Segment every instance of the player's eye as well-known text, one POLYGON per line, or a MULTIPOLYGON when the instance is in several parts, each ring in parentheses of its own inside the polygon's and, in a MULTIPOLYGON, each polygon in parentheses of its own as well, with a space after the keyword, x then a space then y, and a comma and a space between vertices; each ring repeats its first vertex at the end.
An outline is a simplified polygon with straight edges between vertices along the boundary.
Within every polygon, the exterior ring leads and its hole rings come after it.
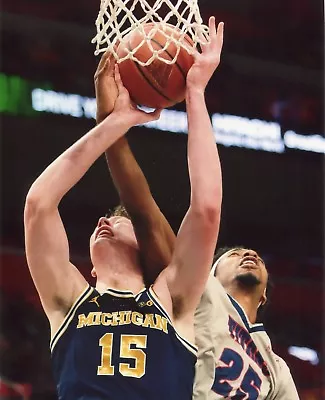
POLYGON ((241 255, 237 252, 233 252, 229 255, 232 256, 238 256, 241 255))

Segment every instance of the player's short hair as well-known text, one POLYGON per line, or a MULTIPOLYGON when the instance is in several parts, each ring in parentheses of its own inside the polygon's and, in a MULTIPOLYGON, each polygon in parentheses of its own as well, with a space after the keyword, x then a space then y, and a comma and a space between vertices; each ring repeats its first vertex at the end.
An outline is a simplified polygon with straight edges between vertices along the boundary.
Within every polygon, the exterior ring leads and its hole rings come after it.
MULTIPOLYGON (((256 322, 262 322, 266 309, 269 307, 272 294, 274 288, 274 284, 269 272, 268 273, 268 278, 266 288, 266 292, 267 300, 265 304, 261 305, 258 309, 256 322)), ((232 246, 227 247, 227 246, 217 249, 215 253, 213 258, 213 262, 211 270, 211 274, 212 272, 215 277, 218 265, 218 261, 222 256, 228 252, 235 250, 239 250, 244 249, 247 247, 245 246, 239 245, 237 246, 232 246)))
POLYGON ((121 205, 116 206, 113 210, 109 210, 111 211, 105 215, 108 217, 118 216, 127 218, 131 220, 130 216, 127 211, 125 207, 124 206, 120 204, 121 205))

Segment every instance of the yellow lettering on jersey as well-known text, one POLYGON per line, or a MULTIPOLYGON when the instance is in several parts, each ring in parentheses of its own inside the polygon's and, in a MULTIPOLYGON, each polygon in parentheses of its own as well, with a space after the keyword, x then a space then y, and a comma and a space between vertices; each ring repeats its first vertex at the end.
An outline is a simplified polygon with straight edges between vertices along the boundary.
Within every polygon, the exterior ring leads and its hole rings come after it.
POLYGON ((125 313, 125 324, 127 324, 127 325, 131 323, 131 311, 120 311, 121 313, 125 313))
POLYGON ((155 328, 161 330, 166 333, 168 333, 167 324, 167 320, 166 318, 161 316, 161 315, 156 314, 155 316, 156 318, 156 324, 155 328))
POLYGON ((84 314, 79 314, 77 328, 82 328, 84 327, 97 325, 110 326, 127 325, 132 324, 146 328, 155 329, 163 331, 164 333, 168 333, 168 320, 164 317, 158 314, 144 314, 134 311, 117 311, 112 313, 94 312, 90 312, 87 316, 84 314))
POLYGON ((113 312, 112 315, 112 321, 111 325, 114 326, 118 326, 120 321, 120 319, 119 312, 113 312))
POLYGON ((101 320, 101 324, 105 326, 109 326, 111 325, 111 321, 112 315, 111 313, 102 313, 101 320))
POLYGON ((145 327, 155 328, 156 326, 156 325, 153 318, 153 314, 146 314, 145 317, 145 319, 142 326, 145 327))
POLYGON ((119 312, 120 316, 120 320, 119 325, 130 324, 131 322, 131 312, 129 311, 121 311, 119 312))
POLYGON ((143 315, 140 313, 136 312, 132 312, 132 315, 131 320, 133 324, 140 326, 142 326, 143 322, 143 315))
POLYGON ((95 313, 94 319, 92 325, 100 325, 101 323, 101 314, 103 313, 99 312, 95 312, 94 315, 95 313))
POLYGON ((100 325, 100 317, 102 313, 100 312, 90 312, 87 317, 83 314, 78 315, 78 323, 77 328, 82 328, 83 326, 100 325))

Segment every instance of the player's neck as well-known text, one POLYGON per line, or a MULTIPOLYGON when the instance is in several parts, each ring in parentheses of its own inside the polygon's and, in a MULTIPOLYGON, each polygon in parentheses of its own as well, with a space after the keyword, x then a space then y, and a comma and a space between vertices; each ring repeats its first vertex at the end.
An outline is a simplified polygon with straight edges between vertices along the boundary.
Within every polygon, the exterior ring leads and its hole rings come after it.
POLYGON ((251 293, 248 293, 244 291, 238 291, 237 289, 237 291, 233 293, 229 293, 240 305, 244 310, 248 318, 249 322, 253 324, 256 322, 258 305, 259 304, 259 300, 254 298, 251 293))
POLYGON ((96 284, 96 288, 101 294, 109 288, 124 291, 130 291, 135 294, 139 293, 145 286, 144 284, 142 275, 136 271, 122 271, 118 271, 107 271, 104 273, 98 275, 96 284))
POLYGON ((96 260, 96 264, 94 264, 97 280, 96 288, 104 291, 108 288, 111 288, 119 290, 128 290, 134 293, 138 293, 144 286, 143 274, 139 259, 138 251, 122 251, 120 248, 115 251, 113 251, 104 259, 96 260))

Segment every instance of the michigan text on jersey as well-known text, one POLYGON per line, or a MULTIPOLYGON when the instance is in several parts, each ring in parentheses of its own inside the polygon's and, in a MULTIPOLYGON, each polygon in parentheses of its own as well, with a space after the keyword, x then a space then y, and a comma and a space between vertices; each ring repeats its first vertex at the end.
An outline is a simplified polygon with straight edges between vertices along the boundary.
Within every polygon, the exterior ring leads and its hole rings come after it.
POLYGON ((110 326, 126 325, 131 324, 139 326, 151 328, 163 331, 164 333, 168 333, 168 320, 164 317, 158 314, 144 314, 134 311, 119 311, 110 313, 98 312, 89 312, 87 316, 84 314, 78 314, 78 323, 77 328, 80 328, 97 325, 110 326))

